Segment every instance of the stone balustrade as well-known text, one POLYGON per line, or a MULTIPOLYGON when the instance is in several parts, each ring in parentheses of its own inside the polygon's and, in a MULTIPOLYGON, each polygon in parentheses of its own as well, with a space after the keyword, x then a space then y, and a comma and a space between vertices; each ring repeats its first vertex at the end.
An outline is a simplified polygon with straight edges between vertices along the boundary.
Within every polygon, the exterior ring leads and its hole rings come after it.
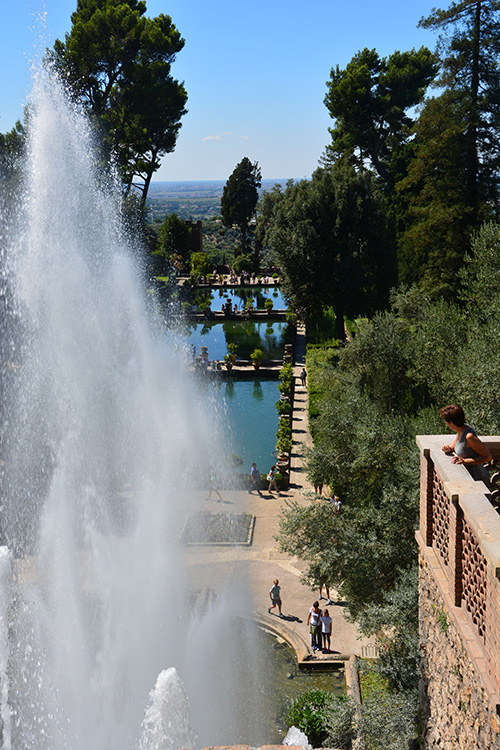
MULTIPOLYGON (((492 747, 497 745, 478 745, 481 722, 486 721, 490 732, 488 742, 497 741, 500 734, 498 719, 500 715, 500 516, 492 503, 489 490, 482 482, 474 481, 463 465, 451 463, 451 457, 442 452, 441 445, 446 442, 445 436, 418 436, 417 441, 421 454, 420 526, 416 535, 420 554, 420 615, 423 682, 426 690, 424 713, 427 723, 427 741, 423 747, 436 747, 438 734, 443 741, 457 741, 460 736, 461 747, 492 747), (470 724, 469 738, 464 733, 464 717, 468 711, 479 725, 470 724), (450 709, 451 704, 457 713, 455 719, 450 709), (447 684, 451 687, 443 694, 443 688, 447 684)), ((500 436, 481 439, 490 449, 494 458, 500 458, 500 436)))

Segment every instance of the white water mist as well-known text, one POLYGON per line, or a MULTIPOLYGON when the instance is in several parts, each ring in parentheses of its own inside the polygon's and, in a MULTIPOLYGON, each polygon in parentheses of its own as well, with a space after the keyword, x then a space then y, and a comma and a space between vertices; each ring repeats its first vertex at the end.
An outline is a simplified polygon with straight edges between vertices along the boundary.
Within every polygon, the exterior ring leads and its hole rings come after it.
MULTIPOLYGON (((179 541, 186 514, 197 509, 188 482, 216 449, 215 439, 195 389, 184 372, 181 359, 162 345, 161 324, 145 301, 137 247, 122 230, 117 199, 100 186, 87 123, 68 102, 60 84, 49 76, 39 82, 32 109, 25 194, 18 228, 7 254, 8 295, 11 301, 8 337, 12 338, 6 438, 3 442, 3 533, 14 555, 16 593, 11 608, 11 640, 2 685, 8 685, 9 721, 3 722, 3 746, 24 750, 135 750, 141 740, 141 729, 151 690, 163 669, 185 666, 189 624, 182 548, 179 541)), ((175 749, 176 734, 159 746, 175 749)))

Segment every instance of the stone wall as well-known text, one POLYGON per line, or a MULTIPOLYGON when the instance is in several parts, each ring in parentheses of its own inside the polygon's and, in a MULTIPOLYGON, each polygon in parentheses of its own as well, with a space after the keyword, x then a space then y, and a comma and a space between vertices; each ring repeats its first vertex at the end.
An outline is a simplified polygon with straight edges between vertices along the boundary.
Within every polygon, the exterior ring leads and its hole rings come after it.
POLYGON ((420 555, 420 625, 422 674, 421 701, 423 716, 423 748, 430 750, 496 750, 500 747, 500 728, 494 708, 490 701, 454 623, 447 611, 447 607, 426 561, 420 555))
MULTIPOLYGON (((420 640, 422 663, 421 699, 423 716, 423 750, 500 750, 500 517, 495 508, 495 498, 483 482, 475 481, 462 465, 452 463, 452 458, 441 451, 443 436, 417 436, 421 454, 420 524, 416 536, 419 549, 420 573, 420 640)), ((490 449, 496 462, 495 472, 500 468, 500 436, 481 438, 490 449)))

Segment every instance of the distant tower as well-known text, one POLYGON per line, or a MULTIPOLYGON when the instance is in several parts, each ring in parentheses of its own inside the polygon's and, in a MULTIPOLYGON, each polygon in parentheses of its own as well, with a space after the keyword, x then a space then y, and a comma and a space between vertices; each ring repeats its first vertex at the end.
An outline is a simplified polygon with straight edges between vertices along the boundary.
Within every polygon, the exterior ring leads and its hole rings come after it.
POLYGON ((186 220, 186 224, 190 230, 188 241, 188 247, 191 252, 198 252, 203 250, 203 240, 202 221, 197 219, 196 224, 190 220, 186 220))

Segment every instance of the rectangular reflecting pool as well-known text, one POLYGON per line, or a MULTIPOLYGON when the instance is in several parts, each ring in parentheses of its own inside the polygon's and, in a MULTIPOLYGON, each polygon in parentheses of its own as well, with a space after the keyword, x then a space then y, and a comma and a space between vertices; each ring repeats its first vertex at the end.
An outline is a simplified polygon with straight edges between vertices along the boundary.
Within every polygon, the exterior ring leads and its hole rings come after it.
MULTIPOLYGON (((251 287, 220 287, 209 290, 211 302, 211 308, 213 312, 222 311, 222 305, 230 300, 233 307, 236 305, 238 310, 243 310, 247 301, 251 301, 254 308, 261 310, 265 308, 265 303, 266 299, 272 299, 274 309, 281 310, 287 309, 288 305, 283 297, 279 287, 249 286, 251 287)), ((205 296, 205 290, 198 291, 205 296)))
POLYGON ((255 348, 261 348, 264 354, 264 360, 283 359, 284 345, 293 341, 293 326, 285 321, 233 321, 229 320, 222 322, 207 322, 191 323, 187 321, 177 325, 177 332, 183 336, 188 347, 196 346, 196 355, 200 355, 200 346, 207 346, 209 360, 222 360, 227 352, 227 344, 231 342, 238 345, 237 356, 242 359, 248 359, 255 348))
POLYGON ((211 395, 224 411, 228 425, 228 431, 226 444, 230 451, 241 457, 244 462, 240 471, 249 473, 252 462, 256 462, 260 472, 266 474, 276 459, 275 447, 278 424, 278 417, 275 405, 279 397, 278 380, 259 380, 248 381, 238 380, 219 381, 205 385, 211 390, 211 395))

